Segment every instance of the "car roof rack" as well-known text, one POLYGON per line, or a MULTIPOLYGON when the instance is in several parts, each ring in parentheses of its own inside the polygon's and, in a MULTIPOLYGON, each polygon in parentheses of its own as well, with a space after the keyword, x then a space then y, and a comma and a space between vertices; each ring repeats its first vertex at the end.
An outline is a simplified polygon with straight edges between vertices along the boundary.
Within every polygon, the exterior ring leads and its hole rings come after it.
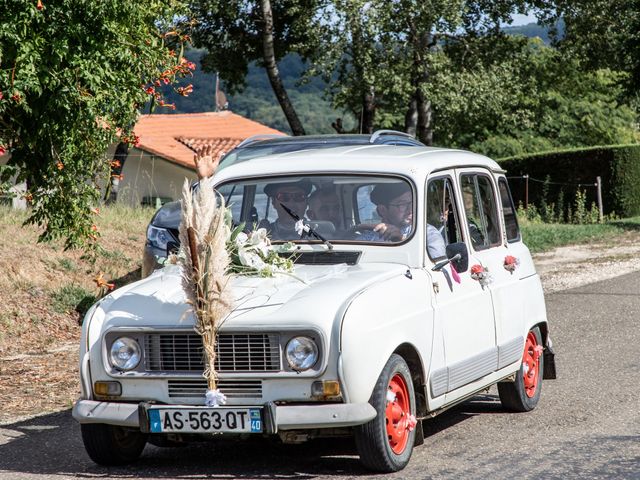
POLYGON ((378 139, 382 136, 397 136, 405 138, 408 138, 412 140, 417 141, 414 136, 404 132, 392 130, 376 130, 371 136, 369 140, 370 143, 376 143, 378 139))
POLYGON ((248 137, 244 140, 234 148, 241 148, 254 143, 261 141, 270 139, 275 138, 287 137, 289 135, 283 134, 259 134, 248 137))

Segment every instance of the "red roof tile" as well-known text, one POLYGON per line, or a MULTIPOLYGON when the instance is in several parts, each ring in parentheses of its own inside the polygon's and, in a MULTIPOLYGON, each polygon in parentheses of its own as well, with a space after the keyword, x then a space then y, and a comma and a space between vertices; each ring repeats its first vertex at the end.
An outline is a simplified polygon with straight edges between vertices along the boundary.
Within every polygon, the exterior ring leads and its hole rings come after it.
POLYGON ((136 125, 134 130, 139 139, 138 148, 188 168, 194 169, 193 159, 194 153, 188 146, 197 149, 210 145, 214 147, 216 153, 229 151, 246 138, 260 134, 283 134, 281 132, 228 111, 185 114, 154 114, 141 116, 136 125))

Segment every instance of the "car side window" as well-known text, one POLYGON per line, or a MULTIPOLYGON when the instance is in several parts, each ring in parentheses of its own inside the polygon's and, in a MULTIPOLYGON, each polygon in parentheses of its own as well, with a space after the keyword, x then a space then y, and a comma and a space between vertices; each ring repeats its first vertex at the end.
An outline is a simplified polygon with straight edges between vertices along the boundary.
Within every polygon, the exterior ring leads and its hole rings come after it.
POLYGON ((500 228, 498 218, 497 206, 495 200, 495 193, 489 176, 478 174, 463 174, 461 177, 461 187, 463 198, 466 217, 471 243, 475 250, 482 250, 501 244, 500 228))
POLYGON ((499 180, 499 189, 507 239, 508 242, 515 242, 520 240, 520 235, 519 226, 517 220, 516 212, 508 184, 505 178, 501 177, 499 180))
POLYGON ((427 217, 426 221, 427 227, 427 252, 432 261, 446 257, 446 246, 453 243, 462 241, 462 238, 452 182, 449 177, 442 177, 430 180, 427 185, 427 217))

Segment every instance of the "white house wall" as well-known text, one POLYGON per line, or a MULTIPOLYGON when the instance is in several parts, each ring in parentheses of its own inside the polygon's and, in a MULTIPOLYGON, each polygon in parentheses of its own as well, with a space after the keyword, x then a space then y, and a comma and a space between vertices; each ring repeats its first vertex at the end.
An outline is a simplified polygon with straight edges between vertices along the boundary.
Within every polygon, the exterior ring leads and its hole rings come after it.
POLYGON ((118 194, 118 201, 133 206, 140 206, 144 197, 162 197, 177 200, 180 196, 182 187, 185 177, 191 181, 196 179, 195 171, 180 166, 136 148, 130 148, 122 173, 124 177, 120 184, 118 194))
MULTIPOLYGON (((27 189, 26 182, 15 183, 17 175, 14 175, 9 181, 9 183, 15 184, 10 188, 8 197, 0 198, 1 203, 9 202, 14 209, 19 209, 23 210, 27 208, 27 203, 24 197, 27 189)), ((10 154, 7 154, 0 156, 0 165, 6 165, 10 158, 10 154)))

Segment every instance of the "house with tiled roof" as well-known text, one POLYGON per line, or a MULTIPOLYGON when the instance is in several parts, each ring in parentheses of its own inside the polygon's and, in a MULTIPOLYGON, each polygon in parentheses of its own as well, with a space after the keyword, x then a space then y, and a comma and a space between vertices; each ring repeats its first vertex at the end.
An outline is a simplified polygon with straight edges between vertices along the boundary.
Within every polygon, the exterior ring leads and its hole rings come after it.
POLYGON ((276 130, 229 111, 183 114, 154 114, 141 116, 133 130, 139 138, 139 143, 130 149, 122 170, 122 176, 118 188, 118 201, 133 205, 148 204, 155 205, 159 201, 163 202, 178 199, 185 179, 196 180, 196 174, 193 161, 194 151, 206 146, 214 147, 215 154, 227 153, 245 139, 258 134, 285 134, 276 130))

